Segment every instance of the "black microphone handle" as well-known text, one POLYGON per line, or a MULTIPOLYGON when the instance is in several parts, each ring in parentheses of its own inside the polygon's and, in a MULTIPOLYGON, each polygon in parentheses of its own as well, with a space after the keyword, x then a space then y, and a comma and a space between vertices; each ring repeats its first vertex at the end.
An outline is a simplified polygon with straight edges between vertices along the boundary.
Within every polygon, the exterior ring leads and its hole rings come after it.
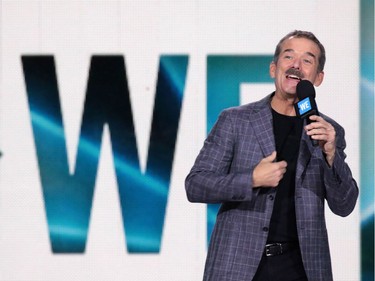
MULTIPOLYGON (((312 136, 310 136, 311 141, 313 146, 315 147, 319 145, 319 141, 315 139, 312 138, 312 136)), ((309 117, 314 114, 311 114, 311 115, 307 116, 306 115, 306 120, 307 124, 310 124, 316 121, 309 120, 311 119, 309 117)), ((319 115, 318 112, 315 112, 315 114, 316 115, 320 116, 319 115)))

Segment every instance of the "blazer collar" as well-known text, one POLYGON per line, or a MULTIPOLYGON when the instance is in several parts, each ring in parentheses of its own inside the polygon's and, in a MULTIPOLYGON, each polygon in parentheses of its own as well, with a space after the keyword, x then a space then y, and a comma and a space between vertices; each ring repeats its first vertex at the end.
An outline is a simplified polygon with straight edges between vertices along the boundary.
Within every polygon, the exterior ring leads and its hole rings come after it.
POLYGON ((252 113, 251 111, 250 121, 264 156, 265 157, 270 155, 275 149, 275 143, 273 130, 272 115, 271 106, 270 104, 272 93, 261 100, 255 103, 254 106, 252 113))
MULTIPOLYGON (((265 157, 269 156, 272 152, 276 150, 273 128, 272 110, 270 102, 274 92, 259 101, 254 103, 253 110, 249 112, 249 118, 257 139, 260 145, 262 152, 265 157)), ((313 146, 309 137, 303 129, 302 131, 299 153, 297 164, 296 177, 297 180, 303 180, 306 168, 311 158, 314 153, 319 153, 319 148, 313 146)), ((306 119, 304 122, 304 127, 306 124, 306 119)))
MULTIPOLYGON (((297 162, 296 179, 299 180, 303 180, 305 175, 305 171, 307 166, 310 161, 312 157, 315 153, 317 158, 322 157, 322 153, 320 148, 318 147, 320 146, 313 146, 310 138, 303 129, 300 144, 298 161, 297 162)), ((306 126, 306 120, 304 120, 304 126, 306 126)))

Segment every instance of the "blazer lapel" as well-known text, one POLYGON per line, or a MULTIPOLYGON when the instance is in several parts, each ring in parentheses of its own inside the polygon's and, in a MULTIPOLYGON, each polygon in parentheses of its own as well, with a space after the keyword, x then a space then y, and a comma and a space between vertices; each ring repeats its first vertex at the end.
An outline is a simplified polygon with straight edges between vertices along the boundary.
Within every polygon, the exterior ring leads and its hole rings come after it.
POLYGON ((275 143, 273 130, 272 117, 272 113, 270 107, 269 101, 271 96, 268 96, 259 102, 259 106, 255 107, 251 115, 250 120, 252 126, 256 136, 261 148, 262 152, 265 157, 270 155, 275 149, 275 143))
MULTIPOLYGON (((296 171, 296 182, 298 187, 298 181, 303 181, 305 175, 305 171, 311 158, 313 153, 316 153, 319 149, 320 151, 319 147, 315 147, 313 146, 310 138, 303 129, 300 143, 299 154, 296 171)), ((306 124, 306 119, 304 122, 304 127, 306 124)))
MULTIPOLYGON (((249 114, 249 119, 254 131, 261 148, 264 157, 268 156, 276 149, 274 135, 273 131, 272 114, 269 101, 270 101, 270 95, 259 101, 257 105, 249 114)), ((308 135, 303 130, 301 138, 300 145, 299 153, 296 170, 296 179, 297 187, 299 181, 303 180, 305 173, 306 168, 310 160, 313 153, 319 147, 313 147, 310 139, 308 135)), ((304 127, 306 124, 306 119, 304 122, 304 127)))

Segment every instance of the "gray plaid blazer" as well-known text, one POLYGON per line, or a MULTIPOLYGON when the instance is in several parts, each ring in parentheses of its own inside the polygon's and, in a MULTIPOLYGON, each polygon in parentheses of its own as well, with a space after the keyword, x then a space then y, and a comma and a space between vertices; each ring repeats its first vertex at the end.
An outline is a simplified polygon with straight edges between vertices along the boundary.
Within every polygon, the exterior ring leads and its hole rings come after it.
MULTIPOLYGON (((192 202, 211 203, 221 203, 208 251, 203 279, 207 281, 250 281, 254 276, 262 256, 266 242, 276 188, 252 188, 252 170, 264 157, 268 156, 275 150, 270 95, 263 99, 257 102, 224 110, 208 136, 185 182, 188 200, 192 202)), ((310 281, 332 281, 331 264, 324 211, 325 199, 333 213, 342 216, 350 215, 355 206, 358 195, 358 187, 346 162, 344 130, 341 126, 327 116, 320 115, 333 125, 336 131, 336 153, 332 169, 326 164, 321 148, 312 146, 311 141, 305 132, 302 133, 296 173, 295 204, 298 234, 305 271, 310 281)))

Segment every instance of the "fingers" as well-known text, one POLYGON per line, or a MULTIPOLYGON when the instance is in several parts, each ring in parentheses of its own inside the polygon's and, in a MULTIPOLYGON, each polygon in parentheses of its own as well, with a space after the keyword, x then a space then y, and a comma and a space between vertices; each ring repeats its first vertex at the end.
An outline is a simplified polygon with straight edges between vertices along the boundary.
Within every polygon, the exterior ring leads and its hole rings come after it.
POLYGON ((321 141, 330 143, 334 143, 336 134, 334 127, 328 122, 326 121, 321 117, 316 115, 313 115, 309 117, 310 120, 315 121, 305 126, 305 129, 307 133, 307 135, 311 136, 312 139, 315 139, 321 141))
POLYGON ((276 187, 285 174, 287 166, 287 162, 283 161, 275 162, 276 158, 276 152, 275 152, 266 157, 262 159, 259 163, 255 168, 253 172, 253 188, 261 186, 266 187, 276 187))
POLYGON ((276 159, 276 151, 273 151, 269 156, 262 159, 263 162, 267 162, 271 163, 275 161, 276 159))

